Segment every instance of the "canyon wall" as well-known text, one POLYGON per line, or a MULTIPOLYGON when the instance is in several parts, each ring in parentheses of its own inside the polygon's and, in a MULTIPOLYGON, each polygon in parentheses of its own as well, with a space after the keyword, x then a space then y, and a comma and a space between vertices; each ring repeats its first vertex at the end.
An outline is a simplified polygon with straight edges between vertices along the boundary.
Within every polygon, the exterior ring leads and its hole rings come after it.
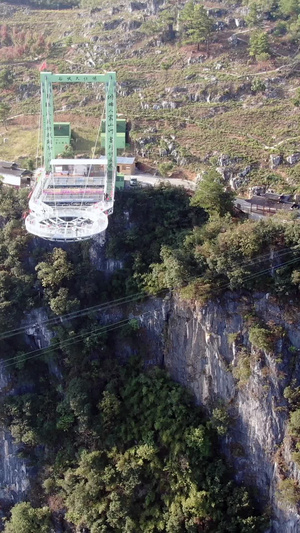
MULTIPOLYGON (((288 507, 278 496, 278 483, 284 472, 300 482, 299 468, 291 459, 290 440, 287 430, 288 406, 283 394, 284 389, 294 378, 299 382, 300 371, 297 352, 300 348, 300 314, 293 307, 292 301, 286 307, 280 306, 267 294, 260 294, 243 296, 228 292, 220 299, 201 306, 195 303, 188 303, 173 295, 161 299, 153 298, 114 307, 98 313, 99 322, 109 325, 125 318, 138 319, 141 327, 134 338, 121 336, 115 338, 115 351, 118 357, 126 359, 133 354, 142 354, 146 366, 155 365, 164 366, 173 378, 191 390, 197 403, 203 405, 210 414, 214 408, 221 407, 229 416, 230 423, 226 435, 221 438, 222 449, 228 460, 232 464, 237 482, 255 487, 258 498, 263 507, 271 502, 273 517, 270 533, 297 533, 300 529, 300 518, 295 507, 288 507), (270 353, 254 348, 248 339, 253 316, 274 328, 281 327, 281 334, 275 343, 274 351, 270 353)), ((4 429, 0 436, 2 475, 0 479, 0 497, 17 501, 25 498, 30 482, 30 468, 17 454, 18 449, 4 429)), ((26 319, 28 339, 32 346, 43 347, 49 345, 51 334, 44 323, 46 317, 44 309, 33 311, 26 319)), ((0 382, 3 394, 8 389, 9 377, 3 371, 0 382)), ((49 363, 51 372, 58 378, 61 371, 49 363)))

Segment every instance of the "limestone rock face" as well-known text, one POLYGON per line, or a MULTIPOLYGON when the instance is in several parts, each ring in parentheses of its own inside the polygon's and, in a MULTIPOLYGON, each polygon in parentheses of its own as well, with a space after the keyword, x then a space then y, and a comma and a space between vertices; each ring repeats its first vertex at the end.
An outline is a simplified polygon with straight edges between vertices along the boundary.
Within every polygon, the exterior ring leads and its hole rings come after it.
POLYGON ((287 333, 287 340, 296 348, 300 349, 300 316, 295 316, 292 324, 285 319, 282 310, 268 299, 268 295, 257 295, 251 302, 241 301, 239 297, 229 292, 222 301, 212 302, 203 307, 189 305, 178 300, 174 300, 170 309, 164 353, 164 365, 173 378, 190 389, 194 393, 197 403, 202 405, 209 411, 221 403, 228 410, 233 422, 222 444, 224 452, 235 470, 235 477, 238 482, 257 486, 262 504, 271 501, 274 516, 270 533, 295 533, 300 530, 300 517, 295 508, 285 509, 283 503, 278 500, 276 493, 280 470, 275 454, 279 449, 291 475, 296 480, 300 479, 298 467, 291 460, 286 429, 288 416, 283 395, 283 391, 291 376, 291 355, 281 342, 277 347, 277 355, 264 353, 256 354, 249 341, 249 326, 244 318, 250 305, 262 319, 284 327, 287 333), (239 354, 236 343, 229 343, 230 334, 238 334, 241 342, 246 347, 251 358, 251 373, 249 379, 241 386, 233 376, 232 368, 238 366, 239 354), (275 360, 280 352, 281 362, 275 360))
MULTIPOLYGON (((300 348, 300 312, 293 309, 282 308, 267 293, 249 296, 228 292, 221 298, 203 306, 182 301, 179 297, 153 298, 115 307, 99 314, 99 321, 105 325, 127 318, 137 318, 140 322, 139 335, 134 339, 117 339, 115 349, 124 359, 134 354, 143 354, 145 365, 163 365, 173 378, 193 392, 197 403, 203 405, 208 412, 221 405, 228 411, 231 423, 226 436, 222 438, 222 449, 233 469, 237 483, 257 487, 260 501, 262 505, 271 503, 273 518, 269 533, 296 533, 300 531, 300 518, 295 507, 288 508, 278 499, 277 486, 281 472, 281 462, 284 461, 288 474, 296 480, 300 481, 299 469, 292 459, 287 431, 288 411, 283 391, 290 381, 300 375, 300 365, 295 354, 300 348), (285 336, 277 340, 274 354, 253 348, 249 340, 249 313, 255 313, 261 320, 285 329, 285 336), (249 373, 243 381, 233 370, 239 367, 241 359, 241 345, 245 351, 249 367, 249 373)), ((31 474, 29 467, 17 454, 18 449, 6 431, 0 430, 0 498, 15 502, 26 498, 31 474)), ((44 347, 50 343, 51 335, 45 324, 46 315, 43 310, 34 310, 28 318, 28 340, 37 346, 44 347)), ((0 392, 6 393, 10 377, 0 369, 0 392)), ((49 367, 51 373, 60 379, 60 368, 49 367)))
POLYGON ((270 157, 270 168, 273 169, 278 167, 282 162, 282 156, 280 155, 271 154, 270 157))
POLYGON ((293 165, 297 163, 300 159, 300 153, 295 153, 286 157, 286 161, 291 165, 293 165))
MULTIPOLYGON (((0 427, 0 500, 5 503, 14 504, 23 500, 28 496, 30 484, 30 477, 31 469, 27 461, 19 457, 18 454, 21 448, 13 440, 11 434, 2 427, 0 427)), ((6 394, 10 389, 10 377, 8 372, 4 367, 4 361, 1 361, 0 366, 0 395, 6 394)))

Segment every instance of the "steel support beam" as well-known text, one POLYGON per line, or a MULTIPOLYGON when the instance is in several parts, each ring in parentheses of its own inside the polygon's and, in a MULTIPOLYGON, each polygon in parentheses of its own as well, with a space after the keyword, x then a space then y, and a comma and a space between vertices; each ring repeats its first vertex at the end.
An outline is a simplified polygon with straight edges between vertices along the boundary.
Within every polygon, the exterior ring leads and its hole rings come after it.
POLYGON ((41 72, 42 108, 43 137, 44 149, 44 162, 46 171, 50 171, 50 162, 54 157, 54 123, 53 96, 52 83, 104 83, 106 94, 106 123, 105 154, 107 158, 107 175, 105 191, 106 197, 108 201, 113 200, 115 185, 117 157, 116 128, 116 72, 110 72, 103 74, 53 74, 50 72, 41 72))

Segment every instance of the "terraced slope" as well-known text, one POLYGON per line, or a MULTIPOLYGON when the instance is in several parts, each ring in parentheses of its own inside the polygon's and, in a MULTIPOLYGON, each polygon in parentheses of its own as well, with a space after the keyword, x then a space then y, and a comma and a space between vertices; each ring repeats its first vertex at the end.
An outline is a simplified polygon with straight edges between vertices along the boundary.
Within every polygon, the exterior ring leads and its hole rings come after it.
MULTIPOLYGON (((118 76, 118 109, 131 124, 131 146, 128 150, 149 166, 169 175, 183 175, 192 179, 209 166, 217 167, 233 188, 243 191, 254 185, 265 185, 282 192, 299 192, 298 147, 300 136, 298 121, 299 109, 293 104, 297 93, 299 70, 297 40, 288 33, 281 35, 278 27, 284 22, 262 17, 257 27, 249 25, 249 7, 221 2, 204 2, 214 25, 209 44, 186 44, 181 32, 180 14, 185 2, 175 4, 177 19, 172 26, 172 40, 168 24, 158 24, 174 6, 154 0, 143 2, 113 2, 103 1, 95 7, 64 10, 39 10, 1 3, 0 61, 2 69, 13 76, 2 87, 1 102, 10 106, 8 117, 0 126, 1 159, 35 158, 37 148, 37 134, 39 119, 39 67, 46 60, 48 69, 59 72, 91 72, 114 69, 118 76), (270 48, 269 53, 255 58, 249 56, 249 40, 256 31, 268 33, 270 48)), ((74 152, 90 154, 94 143, 103 105, 103 94, 100 87, 59 86, 55 99, 57 120, 72 121, 75 137, 74 152)))

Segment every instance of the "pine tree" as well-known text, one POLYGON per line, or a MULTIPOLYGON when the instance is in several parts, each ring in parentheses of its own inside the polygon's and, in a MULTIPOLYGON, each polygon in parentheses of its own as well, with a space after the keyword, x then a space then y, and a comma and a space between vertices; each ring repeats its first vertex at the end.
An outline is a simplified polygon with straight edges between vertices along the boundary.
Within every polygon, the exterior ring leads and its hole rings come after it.
POLYGON ((208 46, 209 38, 213 30, 213 22, 211 18, 207 15, 205 8, 201 5, 195 4, 193 0, 190 0, 185 6, 181 14, 182 28, 184 37, 186 37, 185 42, 188 44, 197 44, 198 52, 200 47, 200 43, 206 42, 208 46))
POLYGON ((258 9, 258 7, 256 3, 254 3, 250 5, 249 12, 246 18, 246 23, 247 21, 248 26, 253 27, 257 26, 256 27, 260 25, 262 21, 261 18, 261 13, 258 9))
POLYGON ((0 121, 2 121, 6 129, 7 129, 7 120, 11 109, 9 105, 4 102, 2 103, 0 103, 0 121))
POLYGON ((299 0, 281 0, 280 3, 280 9, 283 14, 288 16, 297 17, 300 13, 300 4, 299 0))
POLYGON ((263 32, 256 32, 251 35, 250 40, 250 44, 249 55, 257 59, 268 59, 269 57, 270 48, 269 43, 269 39, 267 33, 263 32))

